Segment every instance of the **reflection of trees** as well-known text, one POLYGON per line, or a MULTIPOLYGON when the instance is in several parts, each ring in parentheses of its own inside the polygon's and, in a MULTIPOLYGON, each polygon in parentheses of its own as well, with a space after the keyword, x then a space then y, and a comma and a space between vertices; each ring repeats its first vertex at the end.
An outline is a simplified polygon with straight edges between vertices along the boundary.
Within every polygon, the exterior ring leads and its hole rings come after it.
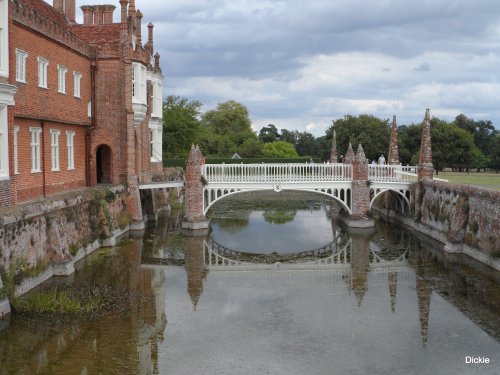
POLYGON ((219 218, 215 220, 216 224, 221 228, 224 228, 227 232, 231 233, 235 233, 243 229, 247 226, 249 221, 248 216, 245 218, 219 218))
POLYGON ((298 211, 286 210, 282 210, 278 209, 278 210, 273 209, 271 210, 265 210, 263 214, 265 221, 269 223, 278 224, 284 224, 293 221, 297 212, 298 211))

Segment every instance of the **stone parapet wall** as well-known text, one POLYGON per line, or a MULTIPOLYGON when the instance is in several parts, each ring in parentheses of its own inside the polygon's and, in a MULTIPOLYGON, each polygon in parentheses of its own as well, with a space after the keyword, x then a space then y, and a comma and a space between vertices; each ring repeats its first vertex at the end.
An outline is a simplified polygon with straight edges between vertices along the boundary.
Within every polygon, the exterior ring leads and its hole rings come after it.
POLYGON ((84 253, 101 245, 113 244, 109 241, 120 233, 128 230, 134 216, 134 207, 129 207, 130 195, 138 196, 138 191, 119 185, 112 187, 102 187, 82 190, 17 206, 0 212, 0 266, 3 271, 5 284, 5 275, 9 272, 19 286, 25 277, 32 277, 44 272, 49 268, 55 269, 54 274, 72 273, 72 262, 84 253), (62 271, 67 263, 71 263, 70 270, 62 271))
POLYGON ((452 246, 463 244, 481 251, 488 255, 500 252, 500 191, 464 185, 454 184, 442 181, 424 180, 418 187, 418 195, 415 201, 417 218, 421 223, 443 232, 452 246))
POLYGON ((374 207, 372 209, 383 216, 433 238, 443 243, 445 252, 456 253, 463 253, 500 271, 500 191, 465 185, 455 184, 444 181, 426 179, 412 185, 411 215, 403 214, 394 210, 394 195, 387 197, 384 210, 374 207))

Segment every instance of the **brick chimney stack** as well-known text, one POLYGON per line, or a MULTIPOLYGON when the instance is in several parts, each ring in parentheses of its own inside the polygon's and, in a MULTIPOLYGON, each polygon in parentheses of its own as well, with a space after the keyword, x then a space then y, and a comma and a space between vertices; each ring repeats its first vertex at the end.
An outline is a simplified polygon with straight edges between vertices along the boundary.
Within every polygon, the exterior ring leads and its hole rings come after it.
POLYGON ((137 29, 136 30, 137 40, 137 44, 141 46, 142 46, 142 21, 143 15, 141 11, 137 9, 136 16, 137 21, 136 25, 137 29))
POLYGON ((129 0, 129 4, 128 13, 129 16, 135 16, 136 12, 135 5, 135 0, 129 0))
POLYGON ((113 23, 113 16, 114 10, 117 8, 113 5, 102 5, 103 19, 103 23, 105 24, 109 24, 113 23))
POLYGON ((151 49, 152 52, 153 50, 153 33, 154 25, 150 22, 147 27, 148 27, 148 39, 147 44, 151 49))
POLYGON ((63 13, 70 23, 76 23, 75 18, 76 11, 75 10, 75 0, 53 0, 53 7, 58 11, 62 13, 63 13))
POLYGON ((155 70, 160 71, 160 54, 157 52, 154 56, 155 62, 155 67, 154 65, 155 70))
POLYGON ((86 25, 92 25, 94 21, 93 20, 93 6, 85 5, 80 7, 83 13, 83 24, 86 25))
POLYGON ((94 23, 95 25, 99 25, 103 23, 103 11, 101 7, 99 6, 94 6, 94 23))
POLYGON ((127 0, 120 0, 121 10, 121 22, 122 24, 126 24, 127 22, 127 8, 129 1, 127 0))
POLYGON ((112 5, 99 5, 91 6, 87 5, 85 6, 81 6, 84 18, 84 25, 92 25, 109 24, 113 23, 113 13, 116 7, 112 5))

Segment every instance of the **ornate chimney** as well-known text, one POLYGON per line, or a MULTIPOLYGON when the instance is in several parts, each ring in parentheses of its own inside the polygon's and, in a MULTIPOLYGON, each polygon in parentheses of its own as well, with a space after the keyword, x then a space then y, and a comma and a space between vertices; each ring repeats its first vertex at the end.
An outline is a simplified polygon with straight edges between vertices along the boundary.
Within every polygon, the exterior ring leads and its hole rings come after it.
POLYGON ((94 23, 93 19, 93 15, 94 7, 89 5, 85 5, 80 7, 83 13, 83 24, 86 25, 91 25, 94 23))
POLYGON ((141 11, 137 9, 136 16, 137 21, 136 25, 137 29, 136 30, 137 40, 137 44, 141 46, 142 46, 142 21, 143 15, 141 11))
POLYGON ((126 24, 127 22, 127 8, 129 1, 127 0, 120 0, 121 12, 121 22, 122 24, 126 24))

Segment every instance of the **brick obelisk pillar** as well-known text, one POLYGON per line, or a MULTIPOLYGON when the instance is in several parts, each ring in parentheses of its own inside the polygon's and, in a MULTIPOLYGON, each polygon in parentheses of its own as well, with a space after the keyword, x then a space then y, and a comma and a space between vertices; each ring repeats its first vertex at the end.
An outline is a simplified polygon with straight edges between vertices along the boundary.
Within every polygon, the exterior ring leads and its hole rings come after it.
POLYGON ((397 136, 397 127, 396 116, 393 116, 393 120, 391 128, 390 139, 390 141, 387 164, 392 165, 396 165, 400 164, 399 159, 398 139, 397 136))
POLYGON ((362 145, 359 144, 353 165, 352 197, 352 211, 351 218, 355 220, 366 219, 368 218, 368 212, 370 201, 370 195, 368 183, 368 164, 362 145))
POLYGON ((336 132, 337 131, 333 130, 332 143, 331 152, 329 161, 331 162, 329 163, 336 163, 338 162, 336 138, 336 132))
POLYGON ((419 157, 419 161, 417 170, 418 180, 421 180, 425 178, 433 179, 433 169, 432 154, 431 136, 430 121, 430 112, 427 108, 423 122, 423 126, 421 142, 419 157))
POLYGON ((205 159, 202 154, 198 146, 192 145, 186 165, 185 192, 185 217, 181 228, 193 230, 208 228, 209 221, 205 216, 203 212, 203 185, 201 172, 202 168, 205 163, 205 159))

